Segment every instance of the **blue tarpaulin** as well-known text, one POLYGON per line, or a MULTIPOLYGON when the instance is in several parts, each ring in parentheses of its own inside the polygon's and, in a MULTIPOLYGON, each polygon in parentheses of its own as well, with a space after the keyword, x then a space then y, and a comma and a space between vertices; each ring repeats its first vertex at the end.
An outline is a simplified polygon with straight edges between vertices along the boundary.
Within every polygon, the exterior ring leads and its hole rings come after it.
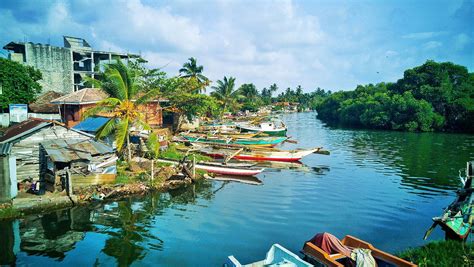
POLYGON ((107 122, 111 119, 110 118, 102 117, 89 117, 75 126, 74 125, 73 129, 83 131, 83 132, 94 133, 107 122))

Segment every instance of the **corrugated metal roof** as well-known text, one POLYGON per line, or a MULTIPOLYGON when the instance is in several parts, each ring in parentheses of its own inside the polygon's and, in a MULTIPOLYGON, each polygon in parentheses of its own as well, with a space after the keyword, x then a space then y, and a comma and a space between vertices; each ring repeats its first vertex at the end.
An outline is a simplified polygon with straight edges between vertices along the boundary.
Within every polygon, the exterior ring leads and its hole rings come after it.
POLYGON ((110 118, 102 117, 89 117, 72 128, 74 129, 86 132, 90 132, 94 133, 101 127, 110 120, 110 118))
POLYGON ((91 161, 93 156, 106 154, 113 153, 113 149, 107 145, 91 140, 84 140, 70 139, 68 140, 54 140, 46 142, 42 142, 41 144, 53 162, 70 162, 76 160, 86 160, 91 161))
POLYGON ((52 122, 34 118, 29 118, 29 119, 18 124, 12 126, 8 128, 4 131, 4 135, 0 137, 0 143, 4 143, 13 141, 32 132, 33 132, 38 129, 40 129, 51 124, 52 124, 52 122))
POLYGON ((0 156, 4 156, 9 155, 11 150, 12 144, 13 143, 0 143, 0 156))

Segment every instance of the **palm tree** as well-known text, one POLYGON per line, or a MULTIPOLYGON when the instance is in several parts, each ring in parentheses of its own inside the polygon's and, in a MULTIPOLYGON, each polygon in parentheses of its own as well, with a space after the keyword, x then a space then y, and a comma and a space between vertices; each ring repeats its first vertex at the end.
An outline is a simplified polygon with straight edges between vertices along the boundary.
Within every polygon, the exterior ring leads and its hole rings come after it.
POLYGON ((238 99, 242 97, 239 90, 234 90, 235 84, 235 77, 229 77, 229 80, 225 75, 223 80, 217 80, 217 86, 211 87, 215 90, 210 95, 214 97, 222 104, 222 109, 221 118, 225 111, 229 108, 234 111, 239 106, 238 99))
POLYGON ((140 111, 140 106, 145 104, 150 95, 147 95, 137 98, 137 94, 139 90, 140 83, 136 72, 118 60, 116 63, 109 64, 105 66, 105 70, 103 74, 103 81, 94 80, 93 82, 98 85, 106 92, 108 93, 110 97, 99 102, 95 107, 88 110, 84 116, 87 117, 99 114, 106 114, 112 117, 108 122, 98 129, 96 133, 96 138, 103 138, 109 135, 113 132, 115 133, 115 139, 118 152, 122 152, 125 142, 128 149, 128 161, 131 162, 130 129, 133 126, 138 126, 146 131, 152 128, 144 121, 144 116, 140 111))
POLYGON ((192 58, 188 58, 189 62, 184 63, 182 68, 179 71, 181 77, 186 78, 191 81, 192 80, 193 80, 198 84, 198 88, 193 88, 199 92, 204 91, 205 91, 205 87, 209 85, 210 82, 209 79, 202 74, 203 70, 203 66, 201 65, 197 65, 196 59, 194 57, 190 57, 192 58))

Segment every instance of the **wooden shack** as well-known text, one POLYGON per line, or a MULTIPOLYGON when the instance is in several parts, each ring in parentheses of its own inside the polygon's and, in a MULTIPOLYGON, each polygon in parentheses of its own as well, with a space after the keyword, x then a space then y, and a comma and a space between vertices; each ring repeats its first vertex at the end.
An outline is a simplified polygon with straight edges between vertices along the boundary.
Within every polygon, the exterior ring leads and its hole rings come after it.
POLYGON ((0 165, 3 169, 0 172, 0 186, 10 186, 9 191, 4 188, 0 191, 0 201, 3 201, 14 198, 16 194, 17 183, 27 179, 30 180, 38 180, 40 176, 39 159, 39 144, 44 141, 51 140, 77 139, 82 140, 92 140, 93 136, 83 132, 68 128, 55 122, 32 118, 6 129, 3 136, 0 137, 0 165))
POLYGON ((65 190, 68 182, 72 182, 73 187, 93 185, 109 183, 114 183, 116 176, 116 164, 117 158, 112 148, 106 144, 92 140, 70 139, 65 140, 52 140, 40 143, 40 170, 41 182, 43 182, 46 190, 53 192, 65 190), (68 176, 72 179, 68 181, 68 176))
MULTIPOLYGON (((97 103, 107 98, 109 95, 99 88, 87 88, 80 90, 58 98, 51 101, 51 103, 59 106, 60 113, 62 121, 66 126, 71 127, 75 126, 81 122, 84 118, 84 115, 88 109, 95 107, 97 103)), ((162 100, 158 99, 156 100, 152 100, 139 108, 139 112, 145 115, 145 121, 150 125, 156 127, 161 127, 163 123, 162 112, 162 108, 159 103, 167 100, 162 100)), ((108 114, 97 114, 103 117, 109 117, 108 114)))

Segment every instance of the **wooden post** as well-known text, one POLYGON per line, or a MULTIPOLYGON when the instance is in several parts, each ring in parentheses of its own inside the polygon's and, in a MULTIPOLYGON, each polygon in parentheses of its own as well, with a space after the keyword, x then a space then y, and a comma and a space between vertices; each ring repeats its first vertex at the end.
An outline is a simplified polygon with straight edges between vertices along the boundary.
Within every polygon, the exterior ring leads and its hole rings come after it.
POLYGON ((154 177, 154 159, 152 159, 151 162, 151 180, 153 183, 154 177))
POLYGON ((196 177, 196 173, 195 169, 196 161, 194 153, 193 155, 193 162, 192 169, 193 179, 197 178, 196 177))
POLYGON ((67 195, 69 196, 73 195, 72 180, 70 171, 68 167, 64 168, 66 169, 66 187, 67 195))

